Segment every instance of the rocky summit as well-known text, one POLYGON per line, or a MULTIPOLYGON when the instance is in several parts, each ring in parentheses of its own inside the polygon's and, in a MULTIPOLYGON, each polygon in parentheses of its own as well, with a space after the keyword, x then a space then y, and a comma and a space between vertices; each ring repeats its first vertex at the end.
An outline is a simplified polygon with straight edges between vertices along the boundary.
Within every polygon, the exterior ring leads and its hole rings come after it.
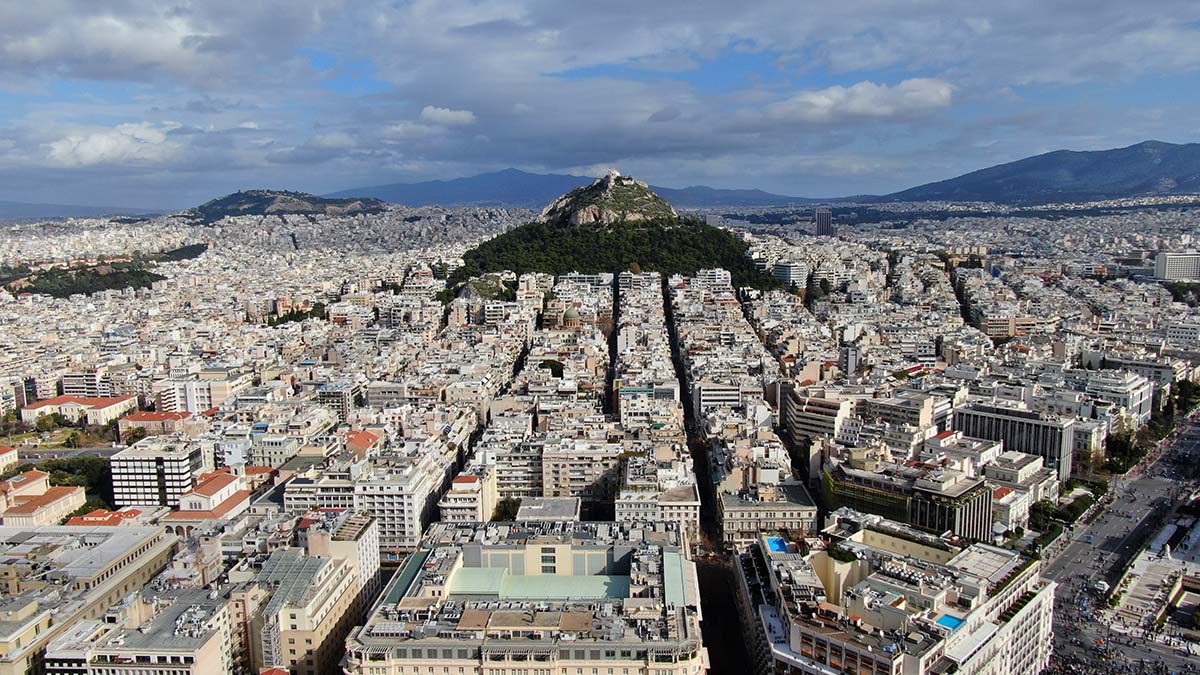
POLYGON ((544 209, 539 218, 539 222, 554 225, 572 225, 625 223, 678 218, 678 214, 671 205, 652 191, 646 183, 611 170, 604 176, 599 178, 591 184, 571 191, 561 196, 544 209))

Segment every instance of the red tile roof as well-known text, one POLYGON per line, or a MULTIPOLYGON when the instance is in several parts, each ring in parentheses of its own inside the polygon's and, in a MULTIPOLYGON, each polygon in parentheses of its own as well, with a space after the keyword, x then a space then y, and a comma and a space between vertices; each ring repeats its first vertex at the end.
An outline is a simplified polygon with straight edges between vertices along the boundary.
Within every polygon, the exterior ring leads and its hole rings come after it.
POLYGON ((140 516, 142 512, 136 509, 129 509, 117 511, 112 511, 105 509, 97 509, 84 515, 72 517, 67 521, 67 525, 78 526, 119 526, 126 520, 134 519, 140 516))
POLYGON ((1003 498, 1012 492, 1013 492, 1013 488, 1008 487, 1007 486, 996 488, 993 494, 993 498, 998 500, 1003 498))
POLYGON ((940 433, 934 437, 940 440, 944 440, 953 436, 958 432, 952 430, 948 430, 940 433))
POLYGON ((474 483, 479 481, 479 477, 475 475, 464 475, 460 476, 456 476, 452 481, 454 483, 466 484, 467 483, 474 483))
POLYGON ((17 504, 5 511, 5 517, 16 515, 30 515, 60 500, 66 499, 77 493, 82 494, 84 489, 78 486, 60 486, 49 488, 46 492, 40 495, 23 496, 17 497, 17 504))
POLYGON ((14 476, 8 480, 0 482, 0 494, 8 493, 13 489, 22 485, 30 481, 39 480, 49 477, 48 473, 35 469, 33 469, 14 476))
POLYGON ((133 395, 128 395, 116 397, 83 397, 67 395, 63 395, 26 405, 25 409, 33 410, 48 406, 55 406, 73 403, 92 408, 101 409, 137 398, 133 395))
POLYGON ((359 431, 347 434, 346 439, 347 445, 357 448, 369 448, 380 440, 379 436, 373 433, 366 431, 359 431))
POLYGON ((205 474, 202 478, 201 482, 194 487, 189 493, 205 496, 212 496, 218 494, 221 490, 238 481, 238 477, 222 471, 205 474))
POLYGON ((175 522, 180 521, 190 521, 213 520, 222 518, 240 504, 249 500, 252 494, 251 490, 239 490, 215 508, 211 510, 186 510, 176 511, 167 515, 164 520, 175 522))

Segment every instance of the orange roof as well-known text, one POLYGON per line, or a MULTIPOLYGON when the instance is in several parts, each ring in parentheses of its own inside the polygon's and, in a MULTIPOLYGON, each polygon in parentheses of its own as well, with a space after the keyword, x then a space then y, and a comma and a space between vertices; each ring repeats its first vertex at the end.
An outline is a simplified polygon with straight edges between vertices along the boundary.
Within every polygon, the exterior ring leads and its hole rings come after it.
POLYGON ((187 493, 198 494, 204 496, 212 496, 218 494, 221 490, 238 481, 238 477, 229 473, 221 471, 209 473, 204 475, 199 483, 191 490, 187 493))
POLYGON ((479 477, 475 475, 463 475, 461 476, 457 476, 451 481, 454 483, 459 483, 463 484, 468 483, 474 483, 479 481, 479 477))
POLYGON ((133 395, 128 395, 116 397, 83 397, 67 395, 63 395, 26 405, 25 409, 33 410, 48 406, 56 406, 73 403, 88 407, 101 409, 137 398, 133 395))
POLYGON ((1013 488, 1008 487, 1004 486, 996 489, 993 494, 993 499, 1001 499, 1013 492, 1013 488))
POLYGON ((40 480, 49 476, 49 474, 45 472, 35 469, 34 469, 15 475, 7 481, 0 482, 0 494, 6 493, 19 486, 29 481, 40 480))
POLYGON ((0 447, 0 455, 4 455, 17 452, 17 449, 13 447, 0 447))
POLYGON ((165 412, 143 411, 136 411, 128 414, 122 419, 135 422, 150 422, 179 421, 187 418, 191 416, 191 412, 165 412))
POLYGON ((239 490, 215 508, 211 510, 180 510, 169 514, 163 519, 170 521, 189 521, 214 520, 222 518, 236 507, 250 498, 252 491, 248 490, 239 490))
POLYGON ((119 526, 126 520, 137 518, 141 515, 141 511, 136 509, 129 509, 117 511, 110 511, 106 509, 97 509, 84 515, 72 517, 67 521, 67 525, 76 526, 119 526))
POLYGON ((347 434, 346 439, 347 445, 359 448, 369 448, 380 440, 379 436, 373 433, 366 431, 359 431, 347 434))
POLYGON ((948 430, 940 433, 934 437, 940 440, 944 440, 955 435, 956 432, 952 430, 948 430))
POLYGON ((13 515, 30 515, 45 507, 61 500, 69 498, 77 493, 82 494, 84 488, 77 486, 59 486, 49 488, 46 492, 40 495, 22 496, 16 498, 17 504, 5 511, 5 517, 13 515))
POLYGON ((277 470, 273 467, 265 466, 245 466, 244 471, 246 475, 272 474, 277 470))

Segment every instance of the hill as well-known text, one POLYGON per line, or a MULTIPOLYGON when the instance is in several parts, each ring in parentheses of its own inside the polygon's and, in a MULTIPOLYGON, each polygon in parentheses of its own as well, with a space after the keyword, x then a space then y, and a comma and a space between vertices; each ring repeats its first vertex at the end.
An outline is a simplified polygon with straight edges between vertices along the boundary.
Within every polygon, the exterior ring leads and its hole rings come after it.
POLYGON ((650 189, 648 185, 614 171, 610 171, 589 185, 574 189, 560 197, 545 208, 539 217, 540 222, 553 225, 577 225, 594 223, 605 224, 679 218, 671 205, 650 189))
MULTIPOLYGON (((410 206, 440 205, 445 206, 496 206, 534 208, 544 205, 564 193, 591 183, 591 178, 557 174, 534 174, 512 168, 463 178, 412 183, 396 183, 337 191, 326 196, 338 198, 369 197, 410 206)), ((758 190, 725 190, 702 186, 674 189, 650 186, 652 190, 674 203, 684 207, 698 208, 720 206, 769 206, 811 201, 799 198, 776 195, 758 190)))
POLYGON ((507 269, 519 273, 538 271, 559 274, 575 271, 587 273, 620 272, 633 267, 670 274, 692 274, 701 269, 721 267, 730 271, 736 286, 777 287, 779 282, 759 271, 745 255, 747 244, 732 233, 707 225, 696 219, 678 217, 671 206, 644 183, 612 173, 589 185, 572 191, 553 201, 536 221, 510 230, 464 253, 465 265, 450 278, 456 291, 471 277, 507 269))
POLYGON ((227 216, 254 215, 284 215, 288 214, 311 215, 336 215, 343 216, 383 212, 387 206, 380 200, 367 198, 333 199, 299 192, 264 190, 246 190, 215 199, 183 213, 207 223, 215 222, 227 216))
POLYGON ((1033 204, 1074 201, 1093 201, 1133 197, 1200 193, 1200 144, 1173 144, 1154 141, 1147 141, 1129 147, 1107 150, 1086 152, 1059 150, 976 171, 954 178, 924 185, 888 195, 881 201, 985 201, 1014 204, 1033 204))

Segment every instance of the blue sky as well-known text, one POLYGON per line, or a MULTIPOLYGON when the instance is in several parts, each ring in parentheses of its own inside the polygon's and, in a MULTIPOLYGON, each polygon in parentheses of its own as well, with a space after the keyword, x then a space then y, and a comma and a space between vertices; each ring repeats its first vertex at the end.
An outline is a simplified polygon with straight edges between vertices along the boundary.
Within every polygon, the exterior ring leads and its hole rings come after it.
POLYGON ((0 7, 0 199, 180 209, 239 188, 265 187, 327 192, 362 185, 456 177, 513 166, 536 172, 596 174, 612 166, 660 185, 758 188, 799 197, 888 192, 1053 149, 1102 149, 1151 139, 1192 143, 1200 132, 1200 2, 1161 0, 1133 4, 1109 0, 987 3, 956 0, 805 2, 499 0, 259 0, 49 0, 0 7))

